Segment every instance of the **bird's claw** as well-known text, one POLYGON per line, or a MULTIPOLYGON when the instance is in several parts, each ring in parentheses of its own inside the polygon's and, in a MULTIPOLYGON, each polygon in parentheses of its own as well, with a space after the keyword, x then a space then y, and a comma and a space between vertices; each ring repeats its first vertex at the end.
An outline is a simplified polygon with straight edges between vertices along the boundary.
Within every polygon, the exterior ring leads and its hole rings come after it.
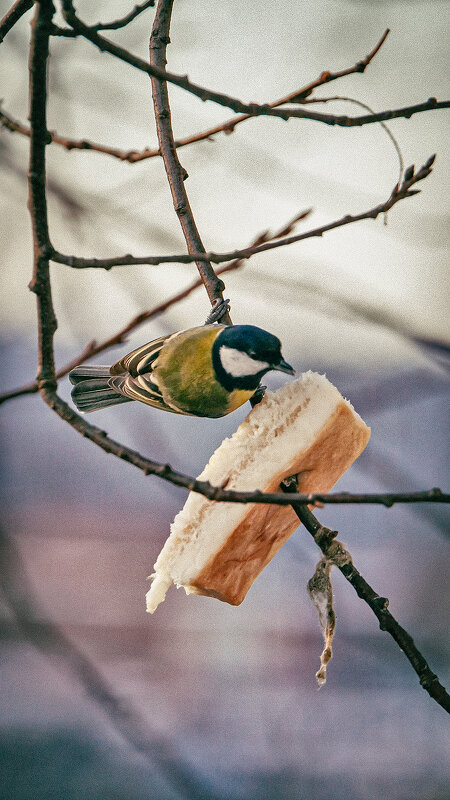
POLYGON ((213 324, 219 321, 224 315, 230 311, 230 299, 222 300, 219 297, 215 302, 204 324, 207 325, 213 324))
POLYGON ((256 389, 256 390, 250 399, 250 403, 252 407, 260 403, 264 396, 267 386, 261 386, 256 389))

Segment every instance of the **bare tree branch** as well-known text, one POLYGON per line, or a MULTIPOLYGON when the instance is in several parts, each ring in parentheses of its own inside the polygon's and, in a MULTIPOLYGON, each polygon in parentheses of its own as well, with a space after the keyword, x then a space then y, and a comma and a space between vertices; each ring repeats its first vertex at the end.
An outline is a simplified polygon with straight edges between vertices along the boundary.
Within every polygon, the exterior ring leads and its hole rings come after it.
POLYGON ((57 322, 53 307, 49 271, 49 260, 46 254, 51 247, 49 239, 45 179, 46 173, 46 165, 45 150, 49 140, 46 124, 47 78, 47 61, 49 54, 49 33, 54 11, 52 0, 41 0, 36 6, 32 27, 29 64, 30 82, 30 105, 29 118, 31 122, 31 135, 28 179, 29 195, 28 203, 31 219, 33 234, 34 264, 33 277, 29 287, 37 296, 38 329, 38 365, 37 382, 43 393, 54 391, 56 387, 53 346, 53 337, 57 327, 57 322))
MULTIPOLYGON (((399 624, 388 610, 389 600, 384 597, 380 597, 361 575, 354 565, 351 556, 342 543, 336 539, 337 531, 333 531, 319 523, 307 506, 293 501, 292 506, 300 520, 312 536, 325 557, 333 563, 341 572, 357 593, 370 607, 379 621, 381 630, 388 632, 394 639, 406 656, 415 671, 419 677, 421 685, 437 703, 450 713, 450 697, 438 678, 431 670, 427 662, 416 646, 411 636, 399 624)), ((296 492, 296 483, 295 479, 282 484, 288 496, 290 492, 296 492)))
MULTIPOLYGON (((158 65, 148 63, 101 35, 81 21, 75 13, 72 0, 62 0, 64 17, 75 32, 90 41, 102 51, 108 52, 121 60, 159 80, 172 83, 206 101, 211 101, 231 109, 238 113, 254 116, 274 116, 286 120, 293 118, 309 119, 332 125, 348 127, 359 126, 401 117, 409 118, 416 113, 450 107, 450 101, 437 101, 434 97, 423 103, 404 108, 381 112, 374 115, 355 117, 322 114, 301 109, 280 109, 267 104, 245 103, 232 96, 210 90, 191 82, 187 76, 181 76, 167 71, 158 65)), ((60 35, 61 29, 53 25, 52 35, 60 35)))
MULTIPOLYGON (((165 167, 176 213, 183 231, 189 253, 205 251, 202 240, 198 231, 184 184, 188 174, 178 160, 172 127, 167 83, 152 76, 152 93, 159 146, 165 167)), ((166 63, 166 51, 169 35, 173 0, 159 0, 150 40, 150 64, 157 67, 160 71, 164 71, 166 63)), ((223 302, 224 283, 217 276, 212 266, 207 259, 196 259, 196 264, 212 305, 217 302, 223 302)), ((231 319, 227 311, 222 318, 224 324, 231 324, 231 319)))
MULTIPOLYGON (((67 364, 56 372, 56 378, 60 379, 69 373, 73 368, 110 348, 125 342, 129 333, 150 319, 158 316, 174 305, 186 298, 195 290, 203 285, 203 279, 199 278, 183 290, 177 293, 150 310, 139 313, 123 328, 99 344, 93 340, 78 355, 67 364)), ((303 219, 311 212, 307 210, 300 213, 274 234, 265 231, 257 236, 253 242, 254 246, 263 242, 276 239, 290 233, 298 221, 303 219)), ((32 381, 21 387, 0 393, 0 405, 8 400, 24 395, 36 393, 40 390, 36 381, 32 381)), ((244 265, 246 259, 237 259, 216 270, 218 275, 227 272, 234 271, 244 265)))
MULTIPOLYGON (((377 44, 367 56, 350 68, 335 72, 323 71, 319 77, 302 88, 291 93, 269 104, 273 108, 293 102, 297 103, 314 102, 305 100, 317 87, 354 73, 363 73, 383 44, 389 33, 389 29, 387 29, 377 44)), ((136 162, 161 155, 160 148, 153 149, 147 148, 141 152, 133 151, 126 151, 91 142, 87 140, 76 140, 51 133, 53 142, 62 146, 68 150, 75 149, 90 150, 103 153, 130 163, 136 162)), ((237 125, 254 117, 249 114, 244 114, 233 118, 221 124, 204 131, 179 140, 175 140, 175 145, 177 149, 196 142, 211 138, 220 132, 231 134, 237 125)), ((29 136, 29 128, 14 120, 8 115, 0 111, 0 121, 7 129, 29 136)), ((73 30, 67 32, 74 34, 73 30)))
POLYGON ((90 27, 95 31, 104 30, 116 30, 125 27, 144 11, 155 5, 155 0, 147 0, 147 1, 137 5, 128 14, 121 18, 108 23, 98 23, 90 27))
POLYGON ((11 29, 27 11, 31 9, 33 5, 33 0, 17 0, 0 21, 0 43, 2 42, 7 34, 11 29))
POLYGON ((225 253, 205 252, 193 252, 189 254, 161 256, 149 256, 137 257, 127 254, 122 256, 105 259, 89 259, 66 255, 53 250, 49 251, 49 259, 78 269, 91 268, 97 268, 110 269, 115 266, 132 265, 157 265, 163 263, 188 263, 202 260, 217 264, 234 259, 247 258, 256 254, 292 244, 310 238, 319 237, 331 230, 367 219, 376 219, 379 215, 387 212, 399 201, 417 194, 418 190, 412 189, 413 185, 425 179, 431 172, 436 155, 432 155, 428 160, 416 173, 413 166, 406 171, 401 185, 397 184, 386 201, 372 208, 357 215, 346 215, 340 219, 311 230, 298 234, 263 243, 259 245, 225 253))

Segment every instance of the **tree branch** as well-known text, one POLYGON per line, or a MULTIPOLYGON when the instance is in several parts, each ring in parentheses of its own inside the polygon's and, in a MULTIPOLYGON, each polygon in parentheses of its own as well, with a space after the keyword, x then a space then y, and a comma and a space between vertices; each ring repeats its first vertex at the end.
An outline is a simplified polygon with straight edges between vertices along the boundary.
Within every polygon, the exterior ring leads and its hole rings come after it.
MULTIPOLYGON (((434 98, 416 105, 359 117, 340 116, 307 111, 302 109, 280 109, 267 104, 245 103, 232 96, 210 90, 191 82, 187 76, 176 75, 153 63, 149 64, 120 46, 102 36, 84 23, 74 12, 72 0, 62 0, 64 17, 75 32, 90 41, 102 51, 108 52, 123 61, 155 78, 174 84, 198 97, 203 101, 211 101, 240 113, 256 116, 273 116, 286 120, 293 118, 300 118, 318 121, 326 124, 348 127, 359 126, 401 117, 410 118, 414 113, 450 107, 450 101, 438 101, 434 98)), ((57 26, 53 26, 52 35, 66 35, 57 26)))
POLYGON ((135 6, 134 9, 122 18, 113 21, 108 23, 98 23, 90 27, 93 31, 105 30, 116 30, 126 26, 144 11, 155 5, 155 0, 147 0, 147 2, 135 6))
POLYGON ((47 79, 47 61, 49 54, 49 33, 54 11, 52 0, 41 0, 36 6, 32 27, 29 67, 30 79, 30 107, 31 135, 28 179, 29 193, 28 205, 32 222, 34 259, 33 277, 29 287, 37 296, 38 327, 38 364, 37 383, 42 392, 56 390, 53 346, 53 337, 57 327, 57 322, 52 304, 48 252, 51 248, 48 229, 46 193, 46 170, 45 149, 49 139, 46 123, 47 79))
MULTIPOLYGON (((49 135, 52 143, 60 145, 69 151, 73 149, 84 150, 88 150, 110 155, 120 160, 132 162, 139 159, 133 157, 140 154, 133 151, 127 151, 91 142, 87 140, 76 140, 69 137, 63 137, 54 132, 49 131, 49 135)), ((25 136, 30 137, 31 129, 15 119, 10 115, 0 109, 0 124, 6 129, 12 132, 17 132, 25 136)), ((153 151, 154 155, 160 155, 159 150, 153 151)))
MULTIPOLYGON (((184 184, 188 176, 178 160, 172 127, 167 83, 152 76, 152 93, 159 146, 164 163, 175 208, 186 242, 189 253, 206 251, 197 228, 184 184)), ((169 35, 173 0, 159 0, 150 40, 150 64, 163 72, 166 64, 166 51, 169 35)), ((216 276, 212 266, 207 259, 196 259, 196 264, 212 305, 217 302, 223 302, 224 282, 216 276)), ((223 315, 222 320, 225 324, 232 324, 228 312, 223 315)))
POLYGON ((0 43, 2 42, 7 34, 11 29, 27 11, 31 9, 33 5, 33 0, 17 0, 0 21, 0 43))
MULTIPOLYGON (((406 656, 419 678, 421 685, 437 703, 450 713, 450 697, 445 689, 440 683, 438 678, 431 670, 427 662, 416 646, 412 638, 399 624, 388 610, 389 602, 387 598, 379 596, 358 571, 353 564, 352 558, 341 542, 336 539, 337 531, 333 531, 320 524, 307 506, 293 501, 292 506, 299 519, 313 537, 317 545, 327 559, 331 561, 341 572, 357 593, 370 607, 379 621, 381 630, 387 631, 394 639, 406 656)), ((290 492, 296 492, 296 478, 282 485, 288 497, 290 492)))
MULTIPOLYGON (((80 354, 56 372, 56 378, 60 379, 69 373, 73 368, 110 348, 125 342, 128 334, 145 322, 160 315, 170 307, 183 300, 195 290, 203 285, 203 279, 199 278, 183 290, 177 293, 150 310, 142 312, 134 317, 129 323, 115 334, 98 344, 94 340, 87 345, 80 354)), ((257 236, 253 242, 254 247, 260 243, 281 237, 292 231, 296 223, 310 214, 309 210, 300 213, 274 234, 265 231, 257 236)), ((22 395, 37 393, 40 390, 36 381, 32 381, 21 387, 0 393, 0 405, 6 401, 22 395)), ((217 274, 233 271, 243 266, 245 259, 236 259, 217 270, 217 274)))
POLYGON ((281 238, 254 246, 222 253, 208 252, 193 252, 189 254, 161 256, 151 256, 135 257, 128 254, 121 256, 105 259, 89 259, 66 255, 53 250, 49 253, 51 260, 79 269, 90 268, 98 268, 109 269, 115 266, 132 265, 157 265, 163 263, 190 263, 194 261, 204 261, 217 264, 234 259, 248 258, 256 254, 292 244, 310 238, 319 237, 331 230, 367 219, 376 219, 379 215, 387 212, 399 201, 417 194, 418 190, 411 189, 414 185, 427 177, 432 171, 435 156, 433 154, 417 173, 413 165, 405 171, 403 183, 397 184, 386 201, 372 208, 357 215, 346 215, 340 219, 303 233, 281 238))
MULTIPOLYGON (((388 28, 375 47, 366 57, 349 68, 337 72, 323 71, 319 77, 302 88, 290 93, 282 98, 269 104, 273 108, 290 103, 304 103, 309 95, 317 88, 322 85, 353 73, 363 73, 383 44, 389 33, 388 28)), ((62 146, 68 150, 75 149, 89 150, 103 153, 130 163, 136 162, 162 155, 159 148, 147 148, 141 152, 135 151, 127 151, 98 144, 85 140, 76 140, 51 133, 53 142, 62 146)), ((220 132, 231 134, 237 125, 254 117, 249 114, 242 114, 200 133, 175 141, 175 145, 177 149, 196 142, 211 138, 220 132)), ((0 122, 11 131, 17 131, 24 135, 29 135, 29 129, 14 120, 8 115, 0 112, 0 122)), ((67 32, 74 34, 73 29, 67 32)))

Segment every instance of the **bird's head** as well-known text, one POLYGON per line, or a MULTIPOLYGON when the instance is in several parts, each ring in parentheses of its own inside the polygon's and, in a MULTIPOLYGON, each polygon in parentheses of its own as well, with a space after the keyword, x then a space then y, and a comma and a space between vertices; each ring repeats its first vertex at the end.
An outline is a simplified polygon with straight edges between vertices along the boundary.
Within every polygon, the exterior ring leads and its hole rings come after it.
POLYGON ((213 347, 213 364, 218 381, 229 391, 236 389, 246 389, 250 390, 258 388, 263 375, 272 369, 294 375, 295 371, 283 358, 281 352, 281 344, 278 338, 262 329, 249 325, 235 325, 223 328, 216 338, 213 347))

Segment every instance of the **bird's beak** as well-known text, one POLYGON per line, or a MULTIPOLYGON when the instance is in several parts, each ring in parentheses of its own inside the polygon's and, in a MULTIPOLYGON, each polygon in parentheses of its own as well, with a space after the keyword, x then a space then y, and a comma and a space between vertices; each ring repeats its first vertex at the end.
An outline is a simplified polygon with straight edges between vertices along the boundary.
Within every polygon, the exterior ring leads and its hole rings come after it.
POLYGON ((273 366, 273 370, 280 371, 287 374, 291 375, 295 375, 295 369, 290 365, 283 359, 281 359, 279 363, 273 366))

